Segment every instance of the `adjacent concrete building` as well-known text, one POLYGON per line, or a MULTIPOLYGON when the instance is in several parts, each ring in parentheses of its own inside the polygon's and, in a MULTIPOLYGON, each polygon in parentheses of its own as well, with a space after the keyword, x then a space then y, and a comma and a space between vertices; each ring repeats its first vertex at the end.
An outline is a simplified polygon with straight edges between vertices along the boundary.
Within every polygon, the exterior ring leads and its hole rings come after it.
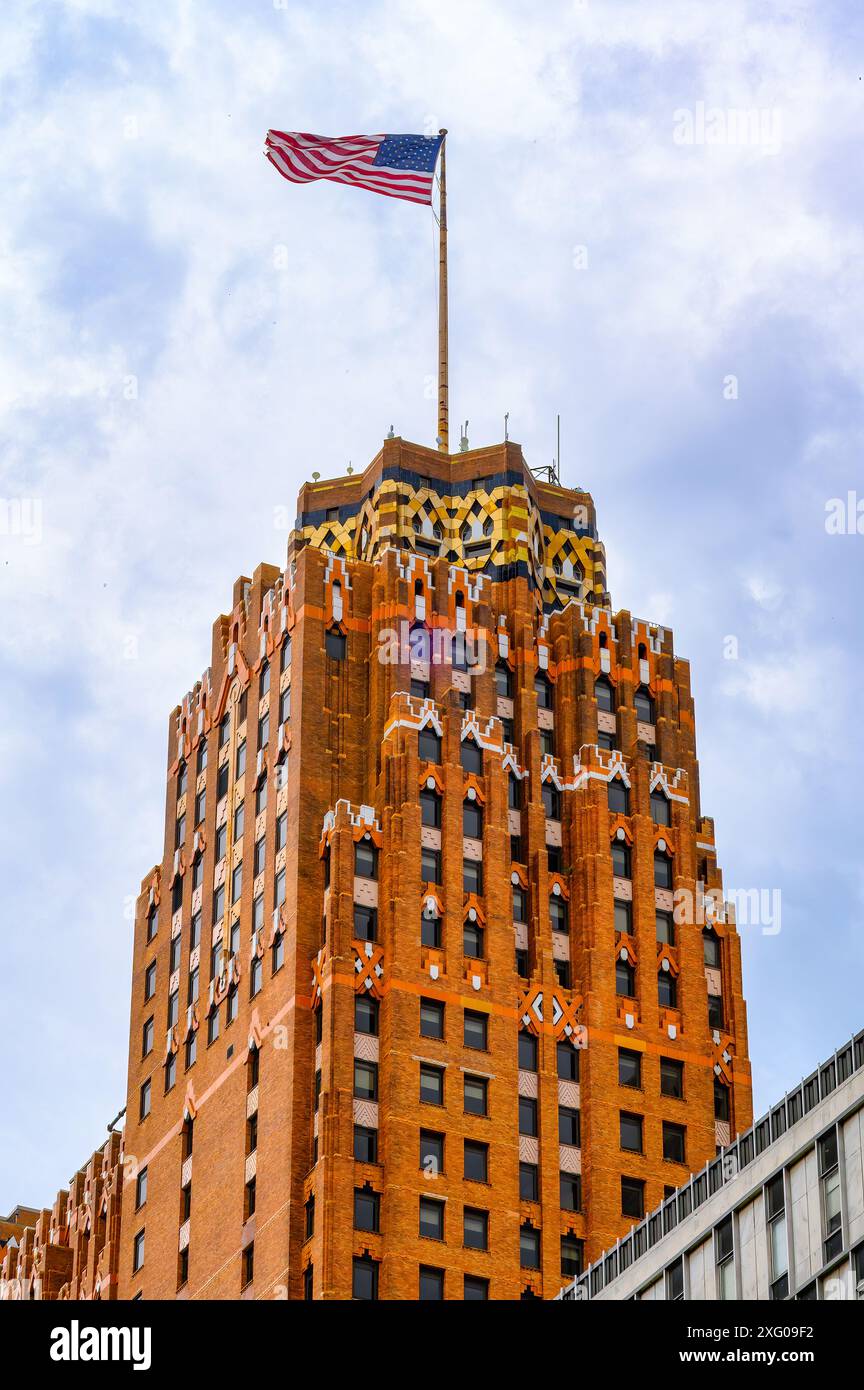
POLYGON ((563 1300, 689 1299, 700 1300, 864 1299, 864 1032, 854 1037, 751 1128, 559 1294, 563 1300))

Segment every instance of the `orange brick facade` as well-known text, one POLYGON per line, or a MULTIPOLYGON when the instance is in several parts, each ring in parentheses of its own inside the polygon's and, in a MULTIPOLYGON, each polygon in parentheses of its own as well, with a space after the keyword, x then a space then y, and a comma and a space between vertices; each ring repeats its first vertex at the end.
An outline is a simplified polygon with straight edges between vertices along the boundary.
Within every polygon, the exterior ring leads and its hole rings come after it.
POLYGON ((721 897, 712 822, 701 815, 689 673, 667 630, 611 611, 591 498, 532 478, 515 444, 448 457, 393 438, 363 475, 304 486, 285 571, 266 565, 235 585, 232 611, 215 624, 211 667, 170 718, 165 842, 161 862, 144 880, 136 914, 121 1222, 100 1295, 130 1298, 547 1298, 634 1223, 621 1207, 639 1195, 647 1212, 752 1118, 738 934, 709 899, 721 897), (700 883, 709 894, 707 922, 674 921, 673 908, 700 883), (440 658, 433 639, 465 631, 473 664, 440 658))

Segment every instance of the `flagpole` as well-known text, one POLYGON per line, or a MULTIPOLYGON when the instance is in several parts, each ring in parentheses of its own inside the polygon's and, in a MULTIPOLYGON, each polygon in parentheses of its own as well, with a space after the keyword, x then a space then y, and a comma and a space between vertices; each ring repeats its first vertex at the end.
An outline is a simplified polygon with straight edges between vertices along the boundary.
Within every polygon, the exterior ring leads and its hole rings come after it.
POLYGON ((440 168, 439 259, 439 297, 438 320, 439 356, 438 389, 438 450, 449 454, 448 350, 448 305, 446 181, 446 156, 445 149, 447 129, 438 130, 442 138, 440 168))

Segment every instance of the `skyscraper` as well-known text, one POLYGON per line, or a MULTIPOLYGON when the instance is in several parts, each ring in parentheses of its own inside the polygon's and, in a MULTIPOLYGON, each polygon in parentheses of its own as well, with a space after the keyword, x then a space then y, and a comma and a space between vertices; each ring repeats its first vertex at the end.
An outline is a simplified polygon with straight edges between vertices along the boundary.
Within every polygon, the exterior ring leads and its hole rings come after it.
POLYGON ((284 571, 266 564, 235 583, 231 611, 215 622, 211 666, 170 716, 164 853, 143 881, 136 911, 122 1211, 116 1266, 119 1298, 546 1299, 752 1120, 739 939, 723 908, 712 821, 701 814, 689 672, 667 629, 611 608, 592 497, 533 476, 515 443, 450 455, 390 437, 364 473, 304 485, 284 571))

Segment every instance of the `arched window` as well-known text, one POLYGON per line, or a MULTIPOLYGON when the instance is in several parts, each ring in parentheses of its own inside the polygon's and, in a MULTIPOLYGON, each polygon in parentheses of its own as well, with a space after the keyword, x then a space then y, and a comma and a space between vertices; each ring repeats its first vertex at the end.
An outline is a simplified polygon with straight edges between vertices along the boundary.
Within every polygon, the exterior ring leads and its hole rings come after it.
POLYGON ((595 682, 594 690, 598 711, 614 713, 615 707, 614 694, 613 689, 609 681, 604 677, 600 677, 595 682))
POLYGON ((608 802, 609 810, 614 814, 629 815, 629 790, 620 778, 615 778, 607 785, 608 802))
POLYGON ((606 649, 608 646, 608 637, 606 632, 602 631, 599 636, 599 647, 602 649, 606 649))
POLYGON ((654 883, 656 888, 665 889, 671 889, 673 884, 672 859, 664 852, 657 849, 654 854, 654 883))
POLYGON ((638 660, 647 660, 647 649, 645 643, 640 643, 638 647, 638 660))
POLYGON ((658 1002, 661 1007, 677 1008, 677 982, 669 971, 659 971, 658 976, 658 1002))
POLYGON ((644 686, 640 686, 635 693, 635 705, 636 717, 639 722, 653 725, 655 721, 655 708, 654 701, 650 693, 644 686))
POLYGON ((535 676, 534 686, 537 697, 538 708, 552 710, 554 707, 554 695, 552 685, 548 677, 544 672, 540 671, 535 676))
POLYGON ((671 824, 670 803, 665 794, 658 790, 650 793, 650 802, 652 819, 655 824, 667 826, 671 824))

